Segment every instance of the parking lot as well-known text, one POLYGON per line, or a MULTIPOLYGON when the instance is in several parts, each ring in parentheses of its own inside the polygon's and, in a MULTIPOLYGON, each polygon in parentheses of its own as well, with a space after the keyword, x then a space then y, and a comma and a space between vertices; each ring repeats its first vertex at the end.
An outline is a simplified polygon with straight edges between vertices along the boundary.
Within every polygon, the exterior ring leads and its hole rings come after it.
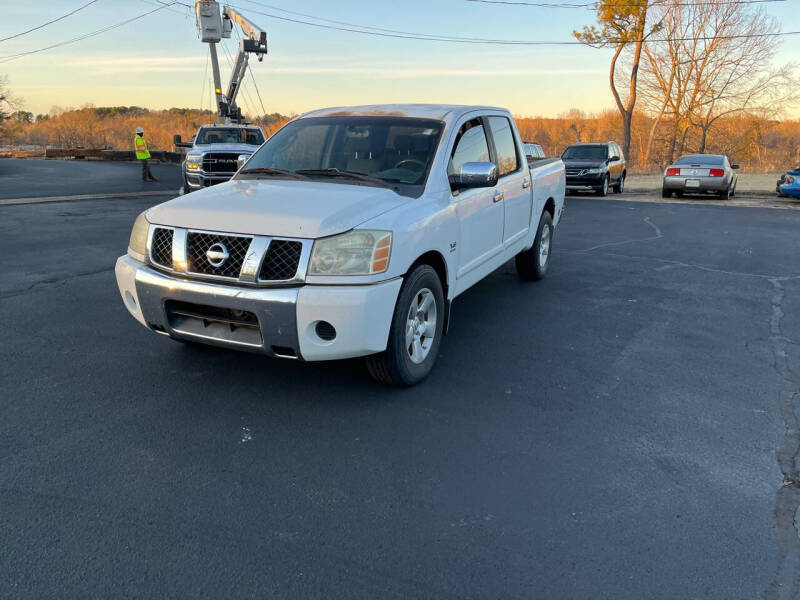
POLYGON ((477 598, 792 598, 799 593, 800 541, 793 521, 800 499, 798 402, 800 393, 800 210, 583 197, 569 198, 546 281, 522 284, 511 262, 455 301, 451 328, 431 377, 413 389, 384 388, 369 379, 360 361, 307 364, 175 343, 145 330, 126 313, 114 281, 114 261, 124 250, 135 215, 167 196, 0 205, 0 597, 477 598))

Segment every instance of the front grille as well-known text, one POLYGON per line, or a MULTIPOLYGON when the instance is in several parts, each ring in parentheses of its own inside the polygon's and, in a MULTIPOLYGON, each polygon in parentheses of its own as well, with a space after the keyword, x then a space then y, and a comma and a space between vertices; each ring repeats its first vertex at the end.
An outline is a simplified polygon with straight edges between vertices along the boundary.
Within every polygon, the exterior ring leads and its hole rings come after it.
POLYGON ((251 237, 236 236, 197 232, 190 231, 187 236, 187 271, 199 274, 238 278, 247 252, 251 242, 251 237), (206 253, 213 245, 222 245, 217 250, 224 249, 230 256, 217 266, 212 265, 206 253))
POLYGON ((163 267, 172 268, 173 264, 172 256, 173 234, 173 230, 164 228, 155 228, 153 234, 151 242, 151 258, 152 262, 163 267))
POLYGON ((583 174, 584 169, 580 168, 566 168, 565 171, 567 176, 579 176, 583 174))
POLYGON ((259 280, 273 280, 277 281, 293 279, 296 275, 302 250, 302 243, 297 241, 281 240, 273 240, 270 243, 259 273, 259 280))
POLYGON ((239 154, 227 153, 211 153, 203 155, 202 166, 203 171, 210 173, 228 173, 233 174, 237 169, 237 161, 239 154))

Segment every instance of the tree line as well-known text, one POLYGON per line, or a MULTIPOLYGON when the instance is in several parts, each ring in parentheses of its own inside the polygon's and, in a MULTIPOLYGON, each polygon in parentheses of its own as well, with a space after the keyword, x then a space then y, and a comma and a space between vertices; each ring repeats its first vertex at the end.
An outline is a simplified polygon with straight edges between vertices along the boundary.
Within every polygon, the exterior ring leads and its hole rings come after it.
MULTIPOLYGON (((631 119, 631 143, 626 157, 631 167, 641 171, 657 171, 670 163, 676 154, 700 152, 702 148, 710 152, 724 153, 747 169, 760 172, 777 171, 800 164, 800 121, 770 119, 765 116, 743 112, 721 116, 709 128, 689 127, 681 131, 677 144, 673 121, 635 110, 631 119)), ((131 149, 135 128, 142 125, 151 148, 171 151, 173 135, 178 133, 185 139, 191 138, 199 126, 216 120, 215 113, 193 109, 150 110, 138 107, 86 107, 72 110, 53 109, 49 114, 36 115, 20 110, 9 113, 4 121, 5 134, 0 133, 0 145, 74 148, 131 149)), ((621 143, 624 127, 616 111, 611 110, 596 114, 586 114, 576 109, 554 118, 536 117, 518 117, 517 122, 523 139, 541 144, 549 156, 559 156, 565 147, 576 142, 601 142, 613 140, 621 143)), ((290 116, 274 113, 253 119, 269 135, 290 120, 290 116)))
MULTIPOLYGON (((0 144, 16 146, 30 145, 40 147, 73 148, 132 149, 136 127, 142 126, 151 149, 173 150, 173 134, 179 134, 185 139, 190 139, 201 125, 216 122, 217 114, 208 110, 173 108, 166 110, 151 110, 136 106, 100 107, 87 106, 77 109, 63 109, 55 107, 47 114, 35 115, 29 111, 18 110, 6 114, 0 134, 0 144)), ((268 134, 284 124, 290 117, 275 113, 261 116, 252 120, 268 134)))

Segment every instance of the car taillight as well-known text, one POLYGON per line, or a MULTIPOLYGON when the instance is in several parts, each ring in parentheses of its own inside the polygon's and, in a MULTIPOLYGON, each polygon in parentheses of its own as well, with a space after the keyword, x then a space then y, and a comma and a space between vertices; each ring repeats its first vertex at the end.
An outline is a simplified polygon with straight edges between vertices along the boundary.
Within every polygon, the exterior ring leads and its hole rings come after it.
POLYGON ((713 168, 709 170, 709 175, 713 177, 723 177, 724 175, 724 169, 719 169, 713 168))
POLYGON ((679 176, 680 174, 680 168, 668 168, 666 172, 667 177, 668 176, 679 176))

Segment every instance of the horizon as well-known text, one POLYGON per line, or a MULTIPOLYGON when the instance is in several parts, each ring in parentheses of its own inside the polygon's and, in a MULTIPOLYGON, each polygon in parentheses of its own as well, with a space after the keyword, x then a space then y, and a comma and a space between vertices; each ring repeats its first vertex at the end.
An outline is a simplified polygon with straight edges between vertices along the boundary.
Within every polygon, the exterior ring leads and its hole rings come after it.
MULTIPOLYGON (((329 5, 319 0, 304 3, 302 17, 289 6, 242 0, 235 5, 268 32, 269 53, 261 64, 253 59, 239 98, 244 114, 299 114, 318 107, 412 102, 500 105, 521 117, 557 118, 573 108, 592 115, 616 109, 607 84, 610 50, 574 45, 550 46, 500 46, 389 38, 321 28, 281 19, 303 20, 325 26, 335 19, 368 27, 444 35, 498 39, 572 41, 572 31, 595 22, 594 10, 482 4, 465 0, 447 0, 433 5, 417 0, 403 6, 367 6, 362 2, 350 2, 331 13, 329 5)), ((176 107, 214 110, 207 64, 208 46, 198 40, 192 9, 178 4, 160 8, 158 0, 97 0, 88 7, 42 29, 1 43, 0 74, 7 76, 11 95, 19 100, 19 108, 37 114, 47 114, 54 108, 137 106, 157 111, 176 107), (2 57, 32 51, 129 19, 151 10, 156 12, 112 31, 68 45, 4 62, 2 57)), ((65 6, 40 1, 9 7, 0 38, 20 33, 81 6, 78 1, 65 6)), ((781 66, 800 54, 800 36, 784 36, 773 64, 781 66)), ((784 24, 792 21, 792 2, 765 3, 764 11, 784 24)), ((224 88, 230 73, 228 54, 236 54, 236 35, 221 44, 220 61, 224 88)), ((784 107, 784 119, 800 119, 800 104, 784 107)))

